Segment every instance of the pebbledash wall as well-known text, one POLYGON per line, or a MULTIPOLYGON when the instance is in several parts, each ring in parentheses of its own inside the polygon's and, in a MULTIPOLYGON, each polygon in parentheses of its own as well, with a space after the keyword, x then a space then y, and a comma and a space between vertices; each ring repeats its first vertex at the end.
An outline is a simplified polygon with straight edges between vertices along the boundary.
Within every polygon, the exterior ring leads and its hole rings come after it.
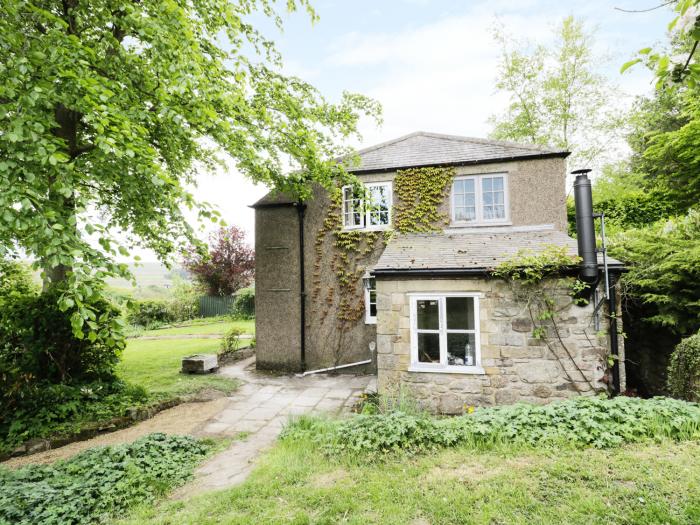
MULTIPOLYGON (((607 368, 608 340, 606 335, 596 333, 592 320, 594 305, 571 306, 558 314, 561 337, 588 381, 584 379, 561 347, 553 344, 551 351, 543 341, 532 337, 532 322, 524 305, 518 303, 510 286, 502 280, 481 278, 405 279, 386 276, 377 279, 377 353, 378 387, 380 393, 394 395, 401 390, 429 410, 447 414, 461 413, 469 406, 486 406, 519 402, 542 403, 583 395, 592 395, 607 388, 605 380, 607 368), (443 292, 480 292, 479 320, 482 374, 470 374, 409 371, 411 338, 410 315, 410 293, 438 293, 443 292)), ((564 303, 568 298, 567 290, 562 289, 557 299, 564 303)), ((621 391, 625 389, 624 366, 621 370, 621 391)), ((607 328, 607 317, 603 314, 600 327, 607 328)), ((620 345, 620 360, 624 363, 624 348, 620 345)))

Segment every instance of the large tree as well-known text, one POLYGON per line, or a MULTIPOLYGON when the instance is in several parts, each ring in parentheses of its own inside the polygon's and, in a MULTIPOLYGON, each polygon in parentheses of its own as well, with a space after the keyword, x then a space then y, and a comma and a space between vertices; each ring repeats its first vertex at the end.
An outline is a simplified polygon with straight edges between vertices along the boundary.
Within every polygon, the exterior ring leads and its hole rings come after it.
POLYGON ((621 114, 615 107, 616 91, 597 70, 602 58, 593 52, 594 37, 581 20, 568 16, 555 28, 553 45, 535 44, 513 38, 504 27, 496 27, 495 37, 501 51, 496 88, 509 96, 509 104, 505 112, 492 118, 493 130, 491 134, 494 138, 532 143, 572 151, 571 165, 576 167, 599 166, 606 160, 606 152, 620 134, 621 114))
MULTIPOLYGON (((261 12, 282 27, 275 0, 4 0, 0 22, 0 252, 22 252, 38 261, 44 272, 45 286, 63 285, 62 306, 72 311, 75 330, 91 316, 87 300, 106 275, 128 275, 127 266, 113 261, 117 254, 127 255, 134 245, 146 246, 165 259, 184 242, 194 240, 192 229, 183 216, 183 209, 197 209, 200 217, 217 219, 217 212, 196 200, 187 188, 196 182, 196 172, 214 167, 224 153, 232 158, 236 168, 254 180, 305 198, 311 181, 328 185, 341 174, 332 159, 343 151, 336 145, 355 131, 361 115, 378 115, 377 104, 359 95, 345 94, 337 104, 328 103, 309 83, 280 74, 281 59, 272 42, 250 23, 261 12)), ((302 8, 316 19, 308 0, 287 0, 282 7, 290 11, 302 8)))

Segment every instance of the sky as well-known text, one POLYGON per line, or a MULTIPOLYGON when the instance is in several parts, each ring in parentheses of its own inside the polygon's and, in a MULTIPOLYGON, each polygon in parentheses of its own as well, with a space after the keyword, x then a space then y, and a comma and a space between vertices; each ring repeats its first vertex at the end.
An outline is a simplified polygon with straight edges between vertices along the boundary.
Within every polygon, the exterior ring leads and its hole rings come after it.
MULTIPOLYGON (((552 29, 564 16, 575 15, 596 31, 596 51, 610 58, 600 71, 630 96, 648 93, 652 90, 651 74, 640 66, 621 76, 618 69, 641 48, 665 41, 665 29, 672 16, 668 10, 662 9, 644 13, 628 13, 615 9, 640 10, 658 5, 656 0, 514 0, 311 0, 321 20, 313 24, 304 12, 286 16, 282 34, 261 18, 257 20, 268 37, 276 41, 284 59, 286 73, 298 76, 314 85, 330 100, 337 100, 344 90, 361 93, 379 101, 383 107, 383 126, 364 120, 359 127, 364 140, 349 144, 355 147, 365 147, 419 130, 485 138, 490 130, 488 117, 505 109, 507 98, 494 90, 499 51, 492 37, 493 24, 501 23, 516 36, 546 44, 552 37, 552 29)), ((254 239, 254 215, 249 206, 266 193, 265 186, 255 186, 237 172, 231 161, 217 174, 200 174, 195 195, 217 206, 226 222, 244 228, 251 243, 254 239)), ((143 260, 155 259, 147 252, 141 252, 143 260)))

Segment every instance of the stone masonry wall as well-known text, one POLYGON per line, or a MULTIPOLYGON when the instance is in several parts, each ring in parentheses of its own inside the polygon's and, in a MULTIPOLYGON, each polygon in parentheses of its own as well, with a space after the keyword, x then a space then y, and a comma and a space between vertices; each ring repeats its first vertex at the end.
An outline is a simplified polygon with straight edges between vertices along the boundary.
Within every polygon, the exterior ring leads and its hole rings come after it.
MULTIPOLYGON (((392 394, 401 389, 430 411, 450 414, 461 413, 467 406, 485 406, 520 402, 541 403, 582 395, 591 395, 606 388, 608 343, 605 335, 596 335, 592 320, 593 304, 582 307, 573 305, 560 312, 557 318, 561 336, 565 345, 588 380, 584 379, 561 346, 551 341, 551 350, 543 341, 532 337, 533 324, 525 305, 518 303, 509 284, 497 279, 473 278, 427 279, 395 279, 384 277, 377 280, 378 301, 377 352, 378 384, 379 393, 392 394), (480 310, 481 358, 485 374, 409 372, 410 356, 410 300, 407 294, 413 292, 437 293, 442 292, 481 292, 480 310)), ((556 293, 558 304, 565 305, 570 301, 566 289, 556 293)), ((606 329, 606 319, 604 313, 601 318, 601 328, 606 329)))

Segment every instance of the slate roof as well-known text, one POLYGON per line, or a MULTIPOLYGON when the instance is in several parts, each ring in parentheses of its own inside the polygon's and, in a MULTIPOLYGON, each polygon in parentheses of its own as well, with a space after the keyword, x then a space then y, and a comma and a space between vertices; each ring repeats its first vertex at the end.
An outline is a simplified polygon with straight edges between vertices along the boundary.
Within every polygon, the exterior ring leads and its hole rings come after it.
POLYGON ((347 170, 353 172, 362 172, 385 171, 401 168, 441 165, 463 165, 532 158, 567 157, 569 152, 524 144, 486 139, 449 135, 419 131, 358 151, 359 165, 348 165, 347 170))
MULTIPOLYGON (((483 270, 492 268, 512 257, 520 250, 525 249, 540 252, 548 245, 566 246, 570 255, 577 255, 577 242, 568 235, 545 225, 539 229, 531 227, 511 228, 504 227, 481 230, 472 229, 467 232, 453 232, 449 231, 432 233, 396 235, 387 246, 374 268, 375 273, 390 273, 394 271, 411 271, 418 272, 422 270, 455 271, 483 270)), ((608 264, 612 267, 622 267, 621 263, 608 257, 608 264)), ((602 264, 602 256, 599 255, 599 263, 602 264)))

